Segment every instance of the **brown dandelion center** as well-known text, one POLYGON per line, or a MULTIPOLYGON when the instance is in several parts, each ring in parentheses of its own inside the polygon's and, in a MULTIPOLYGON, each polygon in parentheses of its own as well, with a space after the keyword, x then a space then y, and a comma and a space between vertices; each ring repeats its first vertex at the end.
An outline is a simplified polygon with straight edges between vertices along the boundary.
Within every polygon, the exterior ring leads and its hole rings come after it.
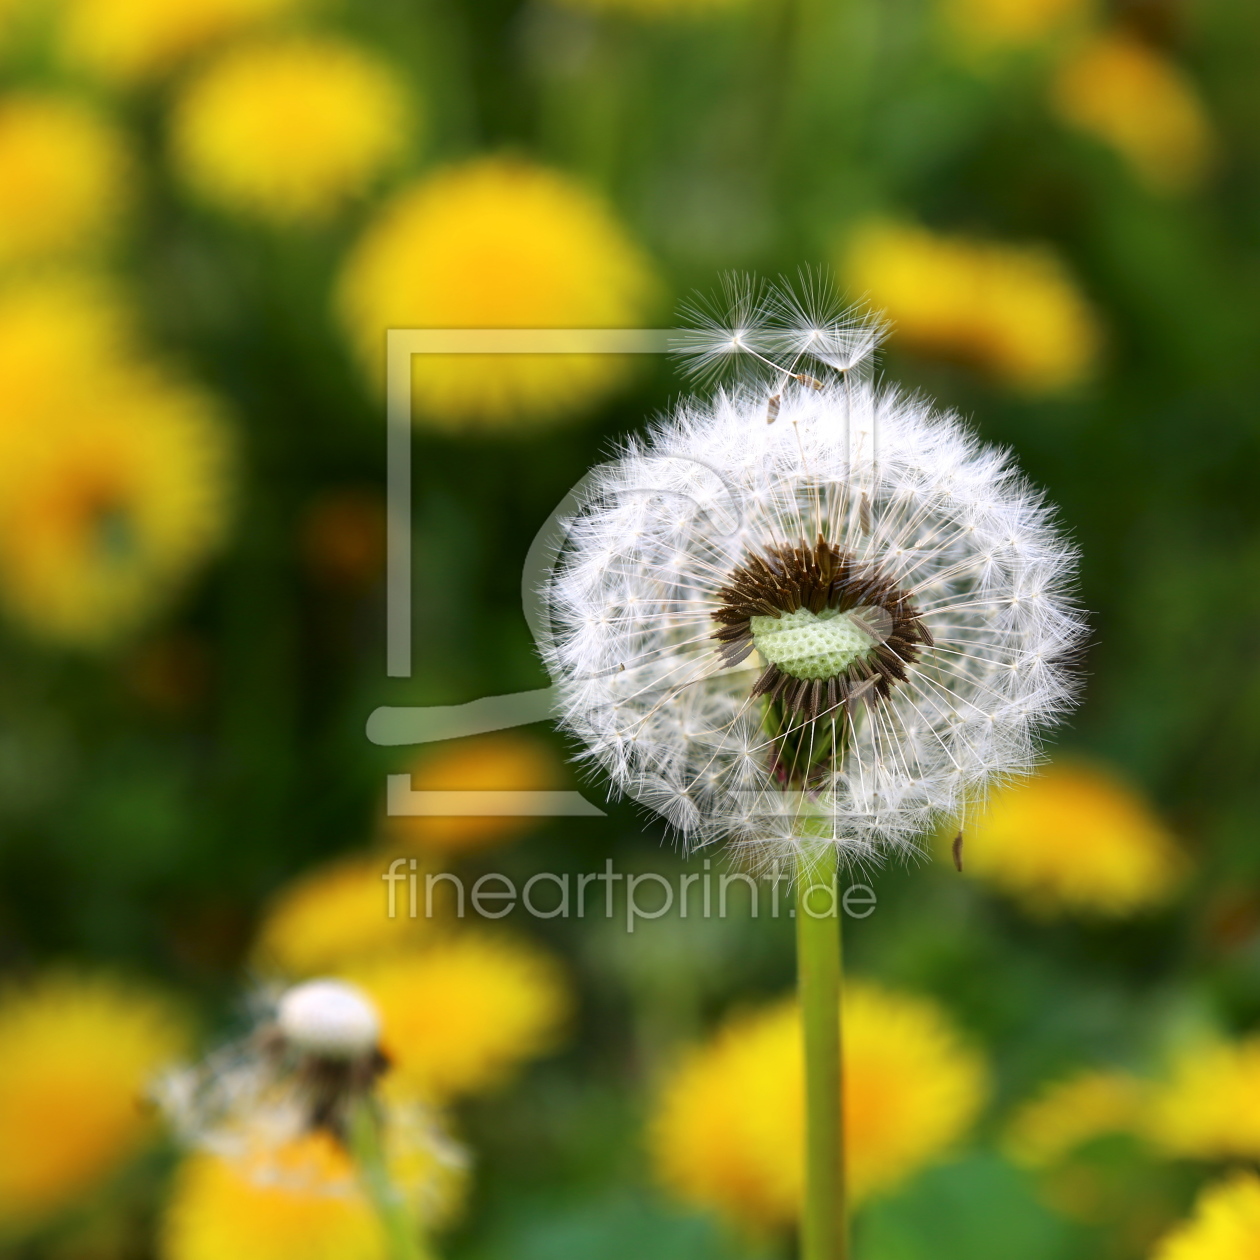
POLYGON ((753 689, 753 696, 766 695, 784 718, 809 721, 844 706, 887 698, 932 640, 910 595, 869 565, 865 565, 820 536, 815 544, 780 545, 748 558, 734 570, 727 585, 717 593, 722 605, 713 615, 720 627, 713 634, 725 665, 738 665, 756 649, 767 664, 753 689))

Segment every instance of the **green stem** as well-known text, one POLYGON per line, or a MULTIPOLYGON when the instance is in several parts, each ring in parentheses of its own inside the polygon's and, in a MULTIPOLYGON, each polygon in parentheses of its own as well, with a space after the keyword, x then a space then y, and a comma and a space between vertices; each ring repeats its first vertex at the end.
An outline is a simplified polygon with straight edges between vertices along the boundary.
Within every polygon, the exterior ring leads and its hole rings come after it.
POLYGON ((848 1254, 842 1121, 841 1018, 841 927, 836 852, 829 844, 820 850, 803 852, 797 867, 797 908, 798 985, 803 1024, 806 1100, 806 1159, 805 1200, 801 1226, 801 1260, 845 1260, 848 1254))
POLYGON ((418 1223, 408 1211, 389 1174, 384 1149, 380 1120, 376 1107, 368 1100, 353 1108, 349 1122, 351 1152, 357 1165, 363 1189, 378 1217, 388 1242, 390 1260, 428 1260, 429 1253, 420 1240, 418 1223))

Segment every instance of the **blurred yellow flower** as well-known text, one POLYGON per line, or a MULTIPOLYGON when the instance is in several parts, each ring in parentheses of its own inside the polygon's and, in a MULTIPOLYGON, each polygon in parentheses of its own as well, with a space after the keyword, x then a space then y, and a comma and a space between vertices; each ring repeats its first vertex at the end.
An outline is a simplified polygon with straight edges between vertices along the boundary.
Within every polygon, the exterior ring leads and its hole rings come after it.
MULTIPOLYGON (((535 737, 509 731, 462 739, 422 753, 412 768, 412 789, 440 791, 495 791, 554 790, 562 784, 562 767, 551 745, 535 737)), ((391 816, 386 820, 390 838, 417 852, 448 855, 477 851, 518 838, 538 825, 535 818, 512 816, 391 816)))
POLYGON ((1152 1260, 1253 1260, 1260 1252, 1260 1178, 1254 1172, 1242 1172, 1206 1189, 1200 1196, 1191 1219, 1163 1239, 1152 1252, 1152 1260))
POLYGON ((1131 1075, 1117 1071, 1087 1070, 1051 1085, 1017 1111, 1007 1129, 1005 1147, 1014 1161, 1029 1168, 1044 1168, 1055 1164, 1095 1138, 1136 1131, 1142 1118, 1146 1091, 1143 1083, 1131 1075))
POLYGON ((1188 1049, 1177 1058, 1167 1079, 1153 1087, 1145 1130, 1151 1141, 1168 1155, 1204 1159, 1260 1159, 1260 1034, 1234 1042, 1212 1041, 1188 1049))
POLYGON ((1215 133, 1198 94, 1185 73, 1155 48, 1122 31, 1100 34, 1079 46, 1060 66, 1053 85, 1053 102, 1062 119, 1113 147, 1132 166, 1138 177, 1153 189, 1164 192, 1182 191, 1201 181, 1215 153, 1215 133))
POLYGON ((383 959, 345 972, 369 994, 382 1015, 382 1046, 401 1082, 436 1101, 493 1087, 524 1061, 550 1050, 558 1039, 569 1010, 569 993, 556 963, 528 943, 467 932, 436 943, 422 952, 383 959))
POLYGON ((997 789, 965 828, 965 870, 1009 894, 1034 914, 1078 913, 1120 917, 1167 901, 1188 870, 1188 862, 1173 836, 1142 797, 1100 767, 1066 761, 1049 765, 1034 775, 997 789))
POLYGON ((53 1212, 96 1187, 134 1153, 149 1127, 141 1101, 152 1075, 186 1047, 182 1022, 160 999, 110 979, 54 972, 0 994, 0 1226, 33 1220, 53 1212))
MULTIPOLYGON (((146 367, 128 367, 82 382, 91 392, 77 411, 41 428, 25 423, 3 435, 4 464, 0 469, 0 595, 11 613, 36 634, 70 644, 99 647, 125 633, 170 596, 173 589, 219 540, 227 519, 228 436, 213 404, 197 389, 146 367)), ((79 371, 79 365, 67 360, 58 370, 79 371)))
POLYGON ((126 207, 133 157, 124 134, 96 109, 67 96, 27 93, 0 99, 0 266, 89 251, 105 240, 126 207))
MULTIPOLYGON (((208 1154, 194 1154, 181 1165, 161 1228, 159 1254, 163 1260, 334 1260, 388 1260, 392 1253, 377 1215, 357 1185, 356 1174, 345 1152, 326 1131, 318 1131, 292 1143, 285 1151, 268 1151, 265 1174, 252 1174, 249 1165, 208 1154)), ((459 1169, 442 1165, 431 1157, 431 1206, 426 1225, 445 1219, 457 1202, 463 1179, 459 1169)), ((413 1180, 420 1169, 398 1170, 394 1170, 413 1180)))
POLYGON ((1081 25, 1092 16, 1096 8, 1096 0, 942 0, 944 16, 952 31, 969 46, 978 49, 1035 45, 1075 25, 1081 25))
POLYGON ((276 17, 310 7, 309 0, 99 0, 61 0, 58 40, 62 54, 68 62, 112 83, 129 85, 167 73, 193 52, 222 38, 256 27, 276 17))
POLYGON ((707 14, 742 7, 748 0, 559 0, 559 2, 574 8, 596 11, 623 13, 652 18, 682 17, 707 14))
POLYGON ((96 381, 132 351, 133 332, 131 314, 113 287, 93 277, 65 274, 28 278, 0 287, 0 468, 9 461, 8 444, 26 433, 39 432, 77 413, 93 393, 96 381))
POLYGON ((172 161, 189 186, 207 201, 229 210, 284 224, 320 221, 363 192, 387 165, 399 155, 410 131, 411 115, 400 81, 391 66, 352 44, 337 39, 304 37, 233 47, 187 85, 175 103, 171 126, 172 161))
MULTIPOLYGON (((404 880, 395 884, 393 919, 389 915, 389 885, 382 877, 391 864, 387 856, 344 860, 321 868, 285 887, 271 903, 261 926, 254 952, 255 961, 264 971, 295 979, 334 971, 353 962, 412 947, 431 938, 437 928, 436 910, 445 903, 434 897, 435 919, 425 917, 425 871, 417 871, 417 918, 410 917, 409 884, 404 880)), ((399 873, 410 877, 411 872, 405 868, 399 873)))
POLYGON ((863 295, 892 322, 894 340, 915 353, 969 364, 1015 389, 1035 396, 1073 386, 1089 375, 1099 349, 1100 331, 1095 315, 1060 260, 1045 247, 1005 245, 934 233, 915 227, 877 222, 859 231, 850 241, 841 265, 852 291, 863 295))
MULTIPOLYGON (((649 1133, 657 1177, 681 1199, 754 1227, 788 1226, 797 1219, 803 1199, 804 1095, 800 1021, 794 1001, 734 1018, 675 1071, 659 1098, 649 1133)), ((964 1045, 944 1013, 931 1001, 855 983, 844 997, 845 1135, 850 1190, 857 1201, 893 1187, 939 1156, 968 1131, 986 1092, 986 1069, 978 1056, 964 1045)))
MULTIPOLYGON (((443 170, 406 189, 384 209, 349 255, 339 286, 338 311, 373 381, 384 386, 385 333, 388 328, 615 328, 641 325, 655 284, 646 259, 599 199, 568 177, 514 158, 490 157, 443 170)), ((544 354, 540 355, 414 355, 413 396, 418 421, 442 429, 552 423, 600 400, 626 376, 627 365, 621 356, 544 354)))

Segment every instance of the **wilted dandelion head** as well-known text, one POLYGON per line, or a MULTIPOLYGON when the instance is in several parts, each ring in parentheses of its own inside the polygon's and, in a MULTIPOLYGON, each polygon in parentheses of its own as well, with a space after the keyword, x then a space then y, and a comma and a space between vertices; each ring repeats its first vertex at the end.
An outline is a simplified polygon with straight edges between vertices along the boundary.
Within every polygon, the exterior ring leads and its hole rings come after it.
MULTIPOLYGON (((458 740, 424 752, 417 758, 410 773, 413 790, 442 791, 550 791, 563 785, 563 768, 554 750, 538 737, 507 731, 458 740)), ((536 820, 526 817, 461 817, 391 816, 385 821, 389 838, 412 852, 437 855, 454 855, 479 851, 515 840, 536 826, 536 820)))
POLYGON ((0 1228, 40 1219, 95 1189, 134 1153, 149 1126, 141 1102, 152 1074, 184 1047, 186 1032, 181 1019, 161 1000, 116 980, 66 973, 45 974, 26 986, 8 988, 0 997, 0 1228))
POLYGON ((553 959, 525 941, 464 932, 437 942, 423 951, 366 962, 345 972, 371 997, 382 1017, 382 1045, 399 1080, 427 1098, 443 1101, 497 1086, 524 1063, 554 1048, 564 1030, 571 1003, 565 979, 553 959))
MULTIPOLYGON (((439 925, 423 913, 423 901, 415 918, 411 918, 407 885, 400 884, 395 894, 394 917, 389 916, 389 887, 382 877, 390 863, 382 857, 348 859, 319 869, 283 888, 271 902, 260 928, 254 951, 255 962, 265 974, 298 977, 316 975, 411 947, 431 937, 439 925)), ((421 898, 424 885, 424 872, 418 874, 421 898)))
POLYGON ((1158 192, 1181 192, 1199 183, 1208 170, 1218 148, 1215 132, 1202 100, 1186 73, 1156 48, 1123 31, 1103 32, 1080 44, 1058 69, 1054 82, 1053 101, 1062 119, 1111 146, 1126 160, 1144 183, 1158 192))
MULTIPOLYGON (((339 315, 374 382, 384 386, 385 330, 393 328, 511 329, 516 328, 632 328, 642 324, 655 283, 647 260, 599 198, 568 177, 516 158, 479 158, 425 177, 389 203, 351 252, 340 280, 339 315)), ((625 378, 627 365, 619 356, 580 354, 502 355, 424 355, 413 356, 413 399, 418 423, 447 430, 555 423, 597 402, 625 378)))
POLYGON ((1167 901, 1188 872, 1188 860, 1168 828, 1139 794, 1103 768, 1066 760, 1049 765, 1030 778, 999 788, 982 808, 968 817, 966 870, 1019 900, 1032 913, 1044 917, 1067 913, 1123 917, 1167 901))
POLYGON ((1118 1134, 1133 1134, 1140 1131, 1146 1095, 1144 1083, 1122 1071, 1091 1069, 1052 1083, 1018 1110, 1009 1123, 1004 1144, 1012 1159, 1021 1165, 1036 1169, 1051 1167, 1095 1139, 1118 1134))
POLYGON ((1145 1133, 1162 1152, 1176 1157, 1209 1160, 1260 1160, 1260 1035, 1252 1035, 1236 1041, 1213 1039, 1184 1049, 1175 1059, 1168 1074, 1152 1088, 1144 1125, 1145 1133))
POLYGON ((318 222, 361 193, 402 150, 411 130, 411 111, 396 73, 377 57, 343 40, 307 38, 249 44, 229 50, 184 88, 175 105, 171 127, 172 159, 189 186, 212 205, 282 224, 318 222))
POLYGON ((862 293, 891 320, 895 344, 924 356, 963 363, 1022 393, 1039 396, 1075 386, 1091 374, 1101 341, 1097 317, 1060 259, 1045 247, 1001 244, 888 223, 875 223, 858 230, 846 244, 841 267, 854 291, 862 293))
POLYGON ((543 651, 560 685, 562 718, 620 790, 657 810, 693 845, 728 837, 763 857, 796 851, 805 840, 830 842, 859 861, 910 846, 939 813, 949 813, 996 776, 1026 769, 1035 757, 1035 729, 1064 710, 1072 692, 1063 660, 1081 641, 1081 624, 1064 597, 1075 556, 1052 526, 1050 511, 1001 452, 981 445, 953 417, 934 412, 927 402, 846 373, 811 379, 789 360, 777 395, 749 384, 682 404, 645 439, 631 438, 618 459, 591 474, 569 528, 569 543, 544 593, 555 634, 543 651))
MULTIPOLYGON (((0 470, 0 601, 35 635, 72 645, 102 647, 128 632, 165 601, 219 541, 227 520, 230 438, 216 407, 199 389, 143 364, 114 364, 90 381, 92 392, 73 413, 59 413, 44 425, 20 422, 3 435, 4 465, 0 470)), ((62 362, 56 370, 63 375, 72 364, 62 362)))
POLYGON ((1237 1173, 1225 1180, 1210 1186, 1202 1192, 1190 1220, 1167 1235, 1152 1251, 1152 1260, 1249 1260, 1260 1252, 1260 1176, 1248 1171, 1237 1173))
POLYGON ((0 102, 0 266, 88 252, 106 240, 127 206, 133 158, 124 133, 92 106, 67 96, 27 93, 10 95, 0 102))
POLYGON ((309 7, 306 0, 166 0, 60 0, 57 24, 57 39, 62 57, 73 65, 112 83, 131 85, 163 75, 198 50, 222 38, 248 30, 273 18, 309 7))
MULTIPOLYGON (((380 1050, 381 1016, 371 998, 359 987, 337 978, 317 978, 268 997, 251 1032, 241 1040, 222 1047, 197 1065, 167 1071, 154 1092, 183 1142, 206 1157, 192 1162, 195 1190, 184 1188, 194 1203, 207 1193, 239 1194, 260 1213, 297 1214, 296 1201, 309 1205, 329 1200, 342 1202, 342 1209, 321 1209, 337 1218, 353 1204, 355 1218, 368 1214, 348 1152, 354 1109, 368 1104, 379 1110, 387 1160, 397 1188, 413 1208, 426 1213, 446 1187, 447 1171, 461 1165, 459 1153, 447 1142, 430 1111, 395 1078, 385 1078, 390 1064, 380 1050)), ((168 1226, 186 1247, 200 1247, 200 1233, 187 1222, 199 1214, 177 1198, 168 1226)), ((241 1254, 236 1248, 218 1254, 241 1254)))
MULTIPOLYGON (((794 1002, 735 1018, 680 1065, 663 1087, 651 1124, 650 1144, 657 1178, 684 1202, 712 1209, 738 1223, 761 1228, 788 1226, 796 1221, 803 1201, 805 1108, 800 1017, 794 1002)), ((942 1154, 968 1131, 986 1090, 986 1071, 978 1055, 965 1045, 942 1010, 926 1000, 865 985, 849 985, 844 1000, 845 1154, 850 1191, 858 1201, 896 1186, 942 1154)))

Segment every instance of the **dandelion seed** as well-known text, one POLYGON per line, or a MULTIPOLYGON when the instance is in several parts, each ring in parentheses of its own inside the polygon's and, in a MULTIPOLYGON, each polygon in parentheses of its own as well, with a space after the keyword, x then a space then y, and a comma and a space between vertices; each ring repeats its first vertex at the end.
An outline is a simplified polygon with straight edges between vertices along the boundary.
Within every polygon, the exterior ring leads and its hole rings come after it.
MULTIPOLYGON (((940 414, 923 400, 834 368, 820 390, 790 378, 782 385, 779 422, 766 425, 767 385, 756 381, 762 351, 753 348, 754 378, 705 399, 690 400, 592 476, 587 499, 570 524, 569 544, 546 590, 555 633, 545 652, 562 691, 562 718, 620 791, 660 812, 691 846, 729 839, 762 862, 800 853, 803 841, 826 840, 852 862, 910 849, 938 815, 952 812, 996 778, 1025 770, 1037 759, 1037 730, 1069 707, 1074 689, 1065 662, 1081 641, 1083 626, 1067 595, 1075 554, 1053 525, 1052 512, 1001 452, 979 444, 953 416, 940 414)), ((781 318, 809 299, 737 285, 733 327, 754 347, 811 335, 781 318)), ((854 368, 867 363, 878 332, 832 317, 822 323, 833 349, 844 341, 854 368)), ((719 336, 709 327, 685 346, 703 373, 718 365, 719 336)))
MULTIPOLYGON (((842 374, 870 361, 883 334, 882 324, 841 303, 821 272, 803 271, 796 289, 785 283, 773 285, 740 273, 724 275, 719 299, 700 296, 683 305, 681 314, 695 326, 679 329, 672 340, 671 353, 684 361, 689 375, 702 386, 711 385, 727 374, 755 383, 766 382, 777 391, 790 382, 821 390, 824 382, 800 369, 812 363, 842 374)), ((770 399, 775 415, 782 400, 778 391, 770 399)))

